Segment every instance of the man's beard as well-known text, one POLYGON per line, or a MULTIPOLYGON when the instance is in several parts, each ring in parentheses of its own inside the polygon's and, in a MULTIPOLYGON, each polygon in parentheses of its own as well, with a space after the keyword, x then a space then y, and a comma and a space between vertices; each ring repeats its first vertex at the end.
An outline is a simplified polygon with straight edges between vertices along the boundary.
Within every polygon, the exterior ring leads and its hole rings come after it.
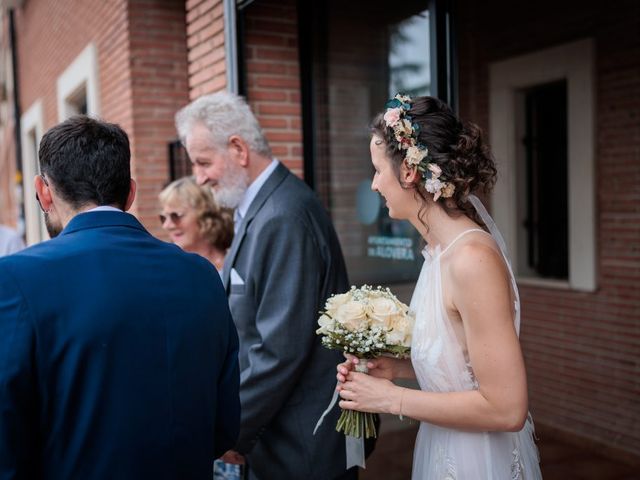
POLYGON ((47 231, 50 237, 53 238, 59 235, 63 229, 62 224, 55 224, 48 213, 44 211, 44 220, 47 231))
POLYGON ((249 176, 247 171, 243 168, 235 164, 230 160, 226 160, 228 161, 225 174, 218 182, 216 188, 212 190, 216 202, 221 206, 233 209, 237 208, 244 196, 249 184, 249 176))

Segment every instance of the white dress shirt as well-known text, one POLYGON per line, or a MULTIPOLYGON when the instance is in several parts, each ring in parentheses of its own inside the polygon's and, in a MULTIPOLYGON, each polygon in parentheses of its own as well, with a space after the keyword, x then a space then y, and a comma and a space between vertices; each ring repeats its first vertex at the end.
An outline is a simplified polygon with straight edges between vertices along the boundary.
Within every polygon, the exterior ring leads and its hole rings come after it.
POLYGON ((115 207, 109 206, 99 206, 85 211, 81 213, 85 213, 99 211, 113 211, 122 212, 124 211, 120 209, 115 207))

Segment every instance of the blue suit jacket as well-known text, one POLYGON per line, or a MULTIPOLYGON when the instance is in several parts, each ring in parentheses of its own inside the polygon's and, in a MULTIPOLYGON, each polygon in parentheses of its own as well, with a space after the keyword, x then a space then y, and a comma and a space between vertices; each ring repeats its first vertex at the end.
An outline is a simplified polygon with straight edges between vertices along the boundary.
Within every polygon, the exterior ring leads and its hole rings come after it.
POLYGON ((205 259, 153 238, 134 217, 126 213, 98 211, 76 215, 58 237, 0 260, 0 479, 17 478, 76 479, 211 479, 212 461, 236 443, 240 412, 239 400, 238 341, 218 272, 205 259))

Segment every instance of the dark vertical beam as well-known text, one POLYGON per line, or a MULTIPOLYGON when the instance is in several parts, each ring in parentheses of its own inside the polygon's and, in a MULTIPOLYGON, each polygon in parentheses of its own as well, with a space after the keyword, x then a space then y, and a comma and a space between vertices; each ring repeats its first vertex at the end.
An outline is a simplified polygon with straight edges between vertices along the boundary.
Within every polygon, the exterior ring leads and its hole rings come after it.
POLYGON ((175 154, 175 146, 176 142, 181 143, 180 140, 175 140, 167 143, 168 148, 169 170, 169 183, 176 179, 176 169, 175 165, 176 161, 175 154))
POLYGON ((454 24, 452 16, 452 0, 429 0, 430 29, 431 85, 432 95, 448 103, 453 109, 457 111, 457 57, 455 35, 453 30, 454 24))
POLYGON ((447 102, 454 112, 458 113, 459 109, 459 71, 458 54, 457 27, 454 0, 448 0, 447 19, 447 25, 448 53, 447 57, 448 61, 449 83, 449 98, 447 102))
POLYGON ((315 122, 314 79, 313 70, 314 48, 314 28, 313 19, 316 15, 313 7, 315 2, 311 2, 304 0, 297 0, 298 33, 298 56, 299 60, 301 99, 303 151, 303 173, 305 182, 314 190, 316 185, 315 162, 315 134, 316 126, 315 122))
POLYGON ((236 21, 237 49, 236 48, 237 57, 238 93, 248 99, 248 84, 246 64, 246 12, 245 8, 238 8, 236 15, 236 21))
POLYGON ((236 43, 237 46, 236 51, 237 60, 236 65, 237 71, 238 93, 248 99, 248 78, 246 60, 246 28, 247 9, 255 0, 236 0, 236 7, 235 21, 236 43))

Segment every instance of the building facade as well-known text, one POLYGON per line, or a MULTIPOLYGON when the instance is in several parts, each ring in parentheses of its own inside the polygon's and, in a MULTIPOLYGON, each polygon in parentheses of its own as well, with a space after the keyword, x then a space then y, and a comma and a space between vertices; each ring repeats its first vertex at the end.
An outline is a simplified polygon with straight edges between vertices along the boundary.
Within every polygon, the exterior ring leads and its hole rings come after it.
POLYGON ((186 171, 173 124, 174 111, 198 96, 226 88, 245 94, 264 128, 275 155, 312 186, 328 208, 337 227, 353 283, 387 284, 407 300, 420 267, 420 241, 404 223, 390 220, 377 197, 369 192, 368 123, 395 91, 438 95, 487 132, 498 163, 499 181, 488 203, 511 251, 523 301, 522 342, 529 375, 530 407, 541 430, 591 445, 617 458, 640 463, 640 152, 640 4, 632 0, 602 6, 576 0, 532 3, 412 0, 393 6, 383 1, 205 0, 32 0, 4 1, 2 14, 0 136, 0 221, 23 226, 30 243, 46 238, 30 183, 37 170, 37 143, 45 130, 72 113, 85 112, 121 124, 131 136, 134 174, 140 190, 133 211, 153 233, 159 235, 157 195, 170 178, 186 171), (21 163, 16 161, 16 120, 19 124, 21 163), (18 89, 12 80, 15 65, 18 89))

